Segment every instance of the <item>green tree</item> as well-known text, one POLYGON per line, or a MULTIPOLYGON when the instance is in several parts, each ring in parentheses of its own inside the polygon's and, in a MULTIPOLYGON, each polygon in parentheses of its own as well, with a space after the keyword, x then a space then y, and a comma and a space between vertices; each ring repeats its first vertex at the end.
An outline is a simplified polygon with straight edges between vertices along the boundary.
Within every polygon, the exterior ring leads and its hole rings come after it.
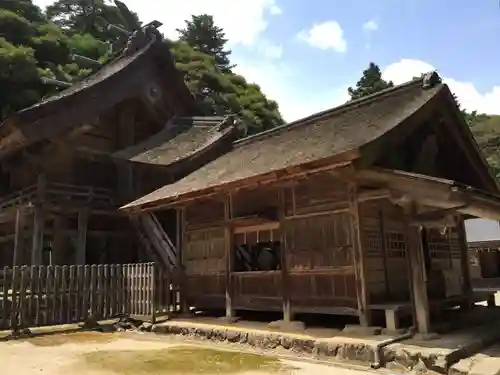
POLYGON ((276 102, 266 98, 258 85, 247 83, 243 77, 230 72, 224 73, 219 70, 214 57, 196 50, 182 40, 173 42, 168 42, 176 61, 176 65, 183 73, 186 82, 191 91, 195 94, 199 108, 206 115, 237 114, 249 135, 284 124, 276 102))
POLYGON ((393 81, 386 81, 382 78, 382 74, 379 66, 372 62, 370 62, 369 67, 363 71, 362 76, 356 84, 356 88, 349 87, 348 92, 352 100, 358 99, 362 97, 376 93, 383 90, 394 86, 393 81))
POLYGON ((0 114, 2 118, 12 112, 33 104, 47 94, 55 90, 55 88, 44 84, 41 79, 45 77, 68 81, 79 78, 88 71, 82 70, 71 61, 71 41, 65 33, 53 23, 48 22, 42 11, 29 0, 0 0, 0 114))
POLYGON ((214 21, 213 16, 206 14, 199 15, 193 15, 191 20, 185 20, 186 26, 182 29, 177 29, 180 35, 179 40, 184 41, 197 51, 201 52, 214 57, 216 64, 220 71, 225 72, 230 72, 234 65, 231 65, 229 58, 231 51, 225 48, 227 41, 223 29, 217 26, 214 21))

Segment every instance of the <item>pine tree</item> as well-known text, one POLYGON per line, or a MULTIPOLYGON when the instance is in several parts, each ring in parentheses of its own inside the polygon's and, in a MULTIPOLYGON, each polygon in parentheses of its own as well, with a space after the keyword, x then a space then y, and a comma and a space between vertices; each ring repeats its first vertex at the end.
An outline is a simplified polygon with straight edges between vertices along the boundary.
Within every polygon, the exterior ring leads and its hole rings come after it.
POLYGON ((213 16, 205 14, 193 15, 191 19, 186 21, 186 27, 183 29, 177 29, 180 35, 179 40, 187 43, 195 50, 209 55, 214 57, 217 66, 221 72, 230 72, 235 65, 231 65, 229 58, 231 51, 224 48, 228 40, 225 38, 225 34, 221 28, 217 26, 214 22, 213 16))
POLYGON ((356 88, 349 87, 348 92, 351 97, 351 100, 359 99, 359 98, 376 93, 383 90, 394 86, 393 81, 386 81, 382 78, 382 74, 379 66, 372 62, 370 62, 369 67, 365 70, 364 70, 361 78, 356 84, 356 88))

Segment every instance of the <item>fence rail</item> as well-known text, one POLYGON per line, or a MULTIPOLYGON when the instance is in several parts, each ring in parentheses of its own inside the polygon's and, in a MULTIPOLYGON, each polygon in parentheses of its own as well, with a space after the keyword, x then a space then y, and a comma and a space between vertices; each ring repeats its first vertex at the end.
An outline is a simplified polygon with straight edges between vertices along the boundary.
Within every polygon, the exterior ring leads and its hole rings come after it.
POLYGON ((99 319, 107 319, 123 315, 150 317, 153 321, 158 314, 171 312, 178 310, 178 291, 171 279, 155 263, 140 263, 138 264, 123 264, 51 266, 26 266, 6 267, 0 271, 0 329, 18 329, 31 327, 74 323, 85 321, 91 317, 99 319))

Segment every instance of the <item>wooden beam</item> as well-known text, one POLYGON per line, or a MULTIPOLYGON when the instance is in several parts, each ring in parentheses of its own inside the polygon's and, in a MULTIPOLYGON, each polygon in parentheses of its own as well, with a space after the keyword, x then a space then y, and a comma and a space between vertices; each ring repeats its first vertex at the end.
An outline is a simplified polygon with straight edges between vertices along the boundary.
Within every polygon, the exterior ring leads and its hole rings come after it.
POLYGON ((22 260, 21 255, 23 251, 24 237, 23 228, 24 230, 24 213, 21 208, 18 208, 16 212, 15 231, 14 238, 13 261, 13 266, 17 266, 21 264, 22 260))
POLYGON ((86 265, 86 252, 88 225, 89 213, 87 209, 82 209, 78 214, 78 222, 77 247, 75 257, 75 263, 79 265, 86 265))
MULTIPOLYGON (((416 324, 418 332, 422 334, 426 334, 430 333, 430 317, 427 284, 427 278, 423 251, 422 236, 422 227, 417 227, 408 225, 408 254, 411 279, 411 288, 413 295, 413 300, 416 324)), ((411 215, 414 214, 414 209, 412 210, 407 210, 407 215, 411 215)))
POLYGON ((231 219, 232 215, 232 195, 229 193, 225 202, 224 203, 224 219, 226 223, 224 228, 225 240, 225 251, 226 267, 225 271, 226 279, 225 306, 226 304, 226 317, 230 318, 234 317, 233 301, 233 285, 232 280, 233 258, 234 254, 233 249, 233 240, 232 227, 228 224, 231 219))
POLYGON ((357 198, 358 202, 365 202, 372 201, 376 200, 389 199, 393 197, 394 193, 392 192, 388 189, 375 189, 371 190, 363 190, 359 192, 358 193, 357 198))
POLYGON ((350 223, 351 239, 353 259, 353 265, 355 276, 358 311, 361 326, 368 326, 371 324, 370 313, 368 309, 368 305, 369 303, 366 288, 366 277, 364 259, 364 253, 362 247, 359 207, 357 199, 357 187, 355 183, 351 183, 349 190, 350 214, 350 223))
POLYGON ((279 208, 279 220, 280 242, 280 252, 281 274, 281 292, 283 300, 283 319, 286 324, 293 320, 293 316, 291 302, 291 296, 290 283, 287 259, 287 248, 285 227, 286 213, 285 190, 281 188, 278 193, 279 195, 278 200, 279 208))

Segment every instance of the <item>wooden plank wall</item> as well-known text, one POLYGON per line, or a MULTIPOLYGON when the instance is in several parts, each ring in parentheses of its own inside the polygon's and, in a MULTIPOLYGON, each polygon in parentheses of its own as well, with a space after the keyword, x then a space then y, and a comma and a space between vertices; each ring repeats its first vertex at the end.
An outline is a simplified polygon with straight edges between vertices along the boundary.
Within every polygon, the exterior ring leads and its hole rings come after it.
POLYGON ((5 267, 0 273, 0 329, 15 329, 82 322, 92 316, 101 319, 105 319, 124 315, 155 317, 157 313, 177 309, 178 292, 165 275, 161 274, 153 263, 140 263, 142 264, 106 265, 35 266, 5 267))
MULTIPOLYGON (((295 312, 313 312, 357 314, 356 284, 353 263, 353 250, 350 226, 349 194, 347 185, 328 174, 319 174, 297 182, 288 187, 263 187, 241 190, 232 194, 232 216, 237 226, 237 218, 263 213, 270 215, 279 213, 278 194, 280 188, 284 193, 284 216, 281 229, 275 231, 263 230, 263 236, 286 240, 281 245, 285 254, 291 303, 295 312), (281 231, 285 236, 279 237, 281 231)), ((186 272, 187 292, 195 306, 206 307, 224 307, 225 283, 224 274, 225 270, 223 204, 221 200, 207 200, 192 203, 186 210, 187 226, 185 234, 186 241, 183 252, 183 262, 186 272)), ((232 272, 231 277, 234 295, 233 303, 235 309, 282 310, 282 270, 266 271, 232 272)), ((253 244, 261 234, 256 225, 247 227, 233 227, 235 244, 242 237, 252 236, 253 244)))
POLYGON ((404 213, 401 209, 386 200, 367 202, 360 205, 361 214, 362 246, 366 258, 367 288, 371 303, 396 302, 409 301, 410 296, 408 264, 407 255, 408 247, 407 232, 404 213))
MULTIPOLYGON (((398 302, 409 302, 410 294, 408 264, 408 239, 404 213, 400 208, 385 200, 366 202, 361 205, 361 221, 363 250, 366 257, 367 287, 371 303, 398 302)), ((444 272, 451 273, 459 280, 462 276, 458 227, 450 227, 443 233, 437 228, 425 228, 430 258, 429 281, 429 293, 432 298, 445 298, 444 272)))
POLYGON ((182 257, 185 273, 185 290, 188 303, 204 308, 223 308, 225 304, 225 274, 226 266, 224 240, 224 227, 222 223, 224 216, 224 206, 221 201, 206 199, 197 202, 186 209, 186 229, 184 235, 185 242, 183 248, 182 257))

